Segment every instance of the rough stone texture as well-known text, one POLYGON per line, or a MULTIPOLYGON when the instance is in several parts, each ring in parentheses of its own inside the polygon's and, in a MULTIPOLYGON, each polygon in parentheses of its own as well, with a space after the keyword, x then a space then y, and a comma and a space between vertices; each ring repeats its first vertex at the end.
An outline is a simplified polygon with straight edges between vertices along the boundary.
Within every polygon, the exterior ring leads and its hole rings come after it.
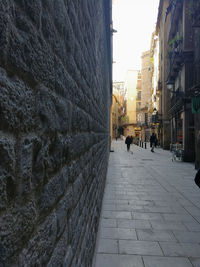
POLYGON ((0 155, 0 266, 91 266, 98 224, 107 166, 109 147, 109 116, 111 73, 110 40, 109 1, 99 0, 86 0, 82 1, 74 0, 31 0, 27 1, 19 0, 0 0, 0 155))

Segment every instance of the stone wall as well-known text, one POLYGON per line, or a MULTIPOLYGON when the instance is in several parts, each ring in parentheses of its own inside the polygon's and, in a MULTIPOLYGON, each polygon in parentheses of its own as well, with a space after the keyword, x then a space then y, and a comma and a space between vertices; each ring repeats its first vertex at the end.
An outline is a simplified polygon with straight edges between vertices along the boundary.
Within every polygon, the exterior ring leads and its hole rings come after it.
POLYGON ((0 0, 0 181, 0 266, 91 266, 92 259, 106 174, 109 149, 109 116, 110 94, 110 56, 109 11, 103 0, 0 0))

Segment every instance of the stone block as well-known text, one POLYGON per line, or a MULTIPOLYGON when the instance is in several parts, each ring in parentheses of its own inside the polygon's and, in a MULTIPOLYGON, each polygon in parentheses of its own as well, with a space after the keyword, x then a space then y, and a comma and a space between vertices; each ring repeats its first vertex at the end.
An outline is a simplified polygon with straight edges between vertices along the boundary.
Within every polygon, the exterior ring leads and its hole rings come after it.
POLYGON ((73 254, 71 246, 68 246, 67 248, 67 252, 66 252, 63 265, 66 266, 70 266, 70 263, 73 257, 73 254))
POLYGON ((5 0, 7 1, 1 1, 0 4, 0 14, 1 18, 0 23, 0 30, 1 34, 0 43, 0 57, 1 67, 3 64, 4 66, 6 62, 8 43, 9 45, 9 25, 11 25, 11 20, 9 14, 9 1, 5 0))
POLYGON ((70 215, 73 211, 73 203, 72 188, 73 187, 69 186, 66 191, 64 196, 59 202, 57 205, 56 211, 57 223, 57 234, 58 238, 63 232, 65 228, 65 231, 68 231, 68 219, 70 215))
POLYGON ((40 119, 41 128, 50 130, 54 132, 57 131, 63 132, 67 132, 71 130, 71 104, 68 102, 61 99, 60 99, 46 88, 41 86, 38 90, 37 101, 38 109, 38 115, 40 119))
POLYGON ((28 241, 35 227, 35 224, 37 220, 37 214, 36 207, 34 201, 31 201, 22 207, 21 207, 16 204, 13 208, 9 210, 0 217, 0 223, 1 227, 0 240, 1 247, 0 252, 0 258, 8 264, 9 262, 9 258, 17 253, 21 249, 24 247, 24 243, 28 241))
POLYGON ((36 128, 36 118, 35 99, 34 95, 32 91, 28 85, 15 76, 11 78, 7 76, 6 72, 0 67, 0 80, 1 86, 0 95, 1 103, 0 101, 1 117, 1 124, 0 129, 4 128, 13 132, 27 132, 36 128))
POLYGON ((26 199, 32 192, 33 187, 32 186, 32 167, 33 159, 32 154, 33 148, 33 144, 36 137, 28 136, 26 137, 21 139, 21 140, 22 141, 17 144, 17 164, 19 179, 19 192, 18 192, 21 197, 21 199, 26 199))
POLYGON ((52 212, 41 225, 38 225, 36 231, 33 236, 29 241, 26 246, 19 255, 18 265, 21 266, 30 266, 39 265, 39 266, 43 265, 47 263, 54 249, 56 240, 57 226, 57 222, 56 217, 54 212, 52 212))
POLYGON ((45 174, 45 168, 46 158, 48 154, 48 149, 49 141, 48 139, 44 140, 41 139, 43 138, 37 137, 33 140, 33 149, 32 153, 33 157, 32 166, 32 185, 33 189, 35 189, 40 185, 43 183, 45 174))
POLYGON ((82 110, 78 108, 74 109, 73 108, 72 119, 72 131, 74 132, 78 132, 82 131, 87 132, 88 130, 88 115, 82 110))
POLYGON ((15 141, 13 138, 9 138, 5 136, 0 133, 0 174, 3 174, 4 170, 5 171, 8 173, 12 174, 14 173, 15 163, 15 150, 14 145, 15 147, 15 141))
MULTIPOLYGON (((50 260, 47 265, 49 267, 58 266, 62 266, 67 252, 68 252, 68 232, 66 228, 62 235, 60 239, 56 245, 56 246, 50 259, 50 260)), ((68 260, 70 263, 70 258, 68 254, 68 260)), ((68 266, 70 265, 66 265, 64 266, 68 266)))
POLYGON ((68 173, 66 168, 63 168, 61 172, 55 176, 51 178, 49 182, 45 185, 40 195, 39 202, 38 201, 39 207, 39 211, 42 217, 42 214, 46 213, 55 206, 56 202, 58 202, 64 195, 67 191, 67 189, 69 193, 66 194, 72 196, 72 193, 70 193, 71 189, 70 190, 70 186, 68 190, 68 173))

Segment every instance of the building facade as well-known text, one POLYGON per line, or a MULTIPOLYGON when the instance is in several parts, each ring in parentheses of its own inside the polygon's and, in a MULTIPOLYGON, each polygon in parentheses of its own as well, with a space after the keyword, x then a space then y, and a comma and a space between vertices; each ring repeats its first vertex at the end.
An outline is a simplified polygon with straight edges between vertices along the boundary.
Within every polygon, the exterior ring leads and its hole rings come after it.
POLYGON ((169 110, 170 108, 170 95, 166 85, 167 76, 166 74, 168 62, 168 35, 169 21, 169 17, 170 16, 166 17, 166 12, 169 5, 169 1, 167 0, 160 0, 158 14, 156 29, 159 39, 159 51, 160 49, 159 58, 159 85, 158 85, 160 93, 160 143, 163 148, 164 149, 168 149, 170 148, 171 138, 171 127, 169 110))
POLYGON ((160 113, 160 92, 158 87, 159 83, 159 40, 157 32, 155 31, 152 35, 151 45, 150 50, 150 54, 152 69, 151 73, 152 87, 152 91, 151 89, 152 94, 151 105, 151 127, 152 131, 156 134, 158 141, 158 145, 160 145, 161 133, 160 120, 161 118, 160 113))
POLYGON ((197 169, 200 165, 200 137, 199 124, 200 102, 199 57, 200 52, 199 32, 200 20, 199 16, 200 12, 200 1, 186 0, 160 0, 156 31, 159 38, 160 53, 159 64, 159 78, 158 87, 161 96, 160 99, 162 146, 166 149, 170 143, 177 143, 182 146, 184 153, 183 159, 186 161, 194 161, 197 169))
POLYGON ((167 15, 169 16, 170 22, 168 30, 168 52, 169 58, 167 70, 167 84, 169 84, 171 103, 170 111, 171 127, 171 142, 182 144, 184 151, 184 161, 194 161, 195 157, 194 127, 194 115, 192 114, 191 101, 188 92, 194 80, 194 70, 193 66, 194 46, 193 48, 194 39, 192 27, 189 12, 189 1, 171 1, 167 9, 170 10, 167 15))
POLYGON ((193 85, 190 89, 190 91, 192 95, 192 109, 194 116, 195 139, 195 165, 196 169, 200 168, 200 20, 199 16, 200 12, 200 1, 196 1, 195 3, 193 0, 193 4, 191 7, 191 13, 190 11, 192 22, 192 26, 194 37, 195 42, 194 43, 194 81, 193 85), (196 109, 194 109, 193 105, 196 101, 196 104, 197 102, 196 109))

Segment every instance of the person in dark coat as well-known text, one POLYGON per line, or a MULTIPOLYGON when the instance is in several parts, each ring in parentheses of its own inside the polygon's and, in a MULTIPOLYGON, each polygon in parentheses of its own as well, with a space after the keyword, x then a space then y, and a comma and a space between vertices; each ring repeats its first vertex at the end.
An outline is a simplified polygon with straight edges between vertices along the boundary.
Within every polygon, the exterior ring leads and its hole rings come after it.
POLYGON ((127 146, 127 151, 131 150, 130 149, 130 145, 132 142, 132 140, 130 136, 128 135, 126 138, 125 143, 127 146))
POLYGON ((150 136, 150 140, 151 152, 154 152, 155 145, 157 141, 157 138, 155 133, 152 133, 151 138, 150 136))
POLYGON ((195 180, 196 185, 200 188, 200 169, 199 169, 196 174, 195 177, 194 182, 195 180))

